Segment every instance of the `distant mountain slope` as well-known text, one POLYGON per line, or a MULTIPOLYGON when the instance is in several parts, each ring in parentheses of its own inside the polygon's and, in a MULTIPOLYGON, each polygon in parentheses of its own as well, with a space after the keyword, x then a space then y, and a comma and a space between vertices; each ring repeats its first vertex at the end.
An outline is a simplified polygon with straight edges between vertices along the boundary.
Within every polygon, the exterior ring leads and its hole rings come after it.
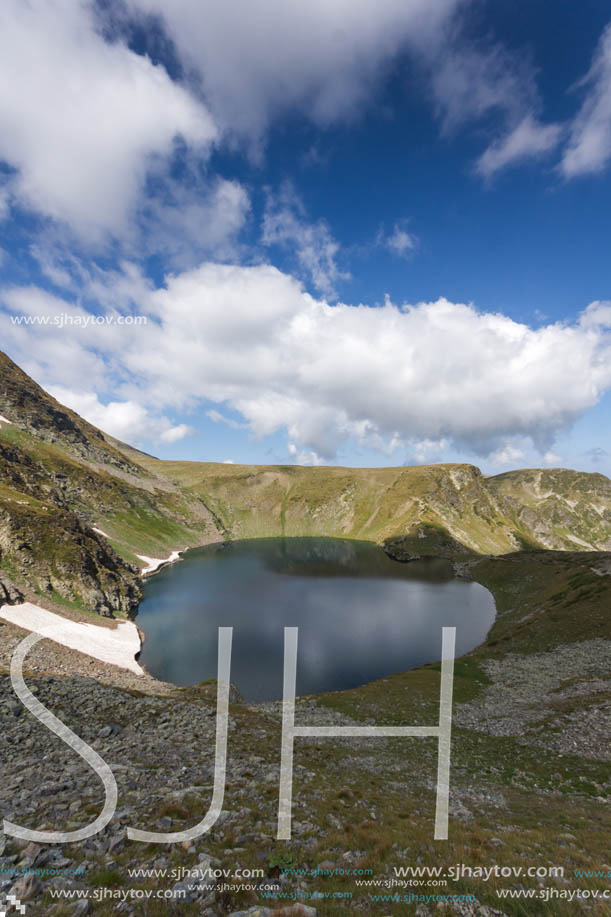
MULTIPOLYGON (((139 600, 137 554, 163 556, 170 550, 227 538, 310 535, 348 537, 398 545, 402 557, 430 554, 457 556, 467 553, 497 554, 540 549, 604 551, 611 549, 611 481, 601 475, 561 470, 523 470, 486 478, 476 466, 453 464, 396 468, 354 469, 338 467, 256 466, 161 461, 109 437, 56 402, 5 355, 0 354, 0 415, 11 422, 0 424, 0 566, 6 583, 104 614, 130 611, 139 600)), ((9 594, 9 586, 0 587, 0 602, 9 594)))
POLYGON ((245 466, 210 463, 169 462, 143 457, 140 462, 152 473, 161 474, 202 497, 233 538, 308 535, 351 537, 377 541, 402 538, 415 554, 475 552, 495 555, 523 549, 606 550, 611 549, 611 482, 602 475, 563 471, 519 471, 486 479, 476 466, 452 464, 393 468, 355 469, 337 467, 245 466), (545 488, 534 492, 531 479, 545 480, 545 488))

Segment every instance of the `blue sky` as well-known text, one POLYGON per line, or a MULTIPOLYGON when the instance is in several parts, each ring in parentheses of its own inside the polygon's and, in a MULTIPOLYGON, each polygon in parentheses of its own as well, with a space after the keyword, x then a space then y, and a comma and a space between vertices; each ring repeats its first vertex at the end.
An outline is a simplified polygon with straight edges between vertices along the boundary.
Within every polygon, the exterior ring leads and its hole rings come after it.
POLYGON ((367 465, 471 460, 490 473, 523 466, 565 466, 610 474, 611 339, 610 214, 611 168, 611 15, 607 4, 460 0, 316 0, 310 3, 131 0, 91 3, 78 0, 6 0, 0 13, 0 345, 48 390, 108 432, 163 457, 218 461, 333 463, 367 465))

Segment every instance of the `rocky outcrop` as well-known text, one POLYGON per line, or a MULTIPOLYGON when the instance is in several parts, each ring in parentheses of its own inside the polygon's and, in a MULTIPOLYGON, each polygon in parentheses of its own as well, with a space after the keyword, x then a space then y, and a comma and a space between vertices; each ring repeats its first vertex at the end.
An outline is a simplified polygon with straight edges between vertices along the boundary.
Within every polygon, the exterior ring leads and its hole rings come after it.
POLYGON ((14 586, 10 579, 0 571, 0 606, 5 605, 10 605, 19 604, 24 600, 24 596, 18 588, 14 586))
MULTIPOLYGON (((127 616, 136 609, 141 597, 138 569, 126 563, 103 538, 85 527, 75 514, 37 501, 19 505, 18 501, 9 501, 0 499, 0 565, 13 571, 14 577, 41 595, 76 604, 105 616, 111 616, 116 612, 127 616)), ((15 604, 19 592, 11 583, 13 599, 8 603, 15 604)), ((2 582, 10 583, 2 573, 2 582)))
POLYGON ((393 559, 402 562, 407 562, 417 560, 429 556, 441 557, 451 559, 472 555, 474 552, 449 534, 442 528, 423 524, 416 527, 406 535, 386 540, 383 545, 385 552, 393 559))

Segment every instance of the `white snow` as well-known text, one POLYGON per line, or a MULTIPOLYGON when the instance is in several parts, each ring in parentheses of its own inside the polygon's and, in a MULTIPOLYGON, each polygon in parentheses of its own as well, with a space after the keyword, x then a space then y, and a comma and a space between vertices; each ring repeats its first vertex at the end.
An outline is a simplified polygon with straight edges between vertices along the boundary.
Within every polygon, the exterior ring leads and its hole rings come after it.
POLYGON ((111 537, 110 536, 102 530, 96 526, 92 526, 92 530, 97 533, 107 538, 111 537))
POLYGON ((145 674, 134 658, 141 648, 141 642, 137 627, 132 621, 117 621, 114 629, 91 624, 75 622, 57 615, 31 603, 27 602, 19 605, 5 605, 0 607, 0 617, 9 622, 26 630, 44 634, 55 642, 100 660, 129 670, 139 675, 145 674))
POLYGON ((144 561, 146 565, 141 572, 144 575, 155 572, 161 565, 172 563, 179 559, 181 552, 179 551, 173 551, 168 558, 163 559, 153 558, 142 555, 136 555, 140 560, 144 561))
POLYGON ((8 419, 1 415, 0 416, 0 424, 4 423, 8 424, 12 424, 12 422, 8 420, 8 419))

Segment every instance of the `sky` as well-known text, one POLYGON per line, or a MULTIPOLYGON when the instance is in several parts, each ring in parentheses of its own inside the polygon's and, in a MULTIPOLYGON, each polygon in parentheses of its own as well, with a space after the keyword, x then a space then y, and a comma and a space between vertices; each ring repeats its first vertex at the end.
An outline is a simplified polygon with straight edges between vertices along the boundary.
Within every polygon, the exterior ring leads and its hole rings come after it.
POLYGON ((539 0, 228 0, 4 0, 0 7, 0 347, 50 393, 106 432, 162 458, 244 463, 336 464, 362 466, 472 461, 489 475, 520 467, 568 467, 611 475, 611 11, 603 0, 551 3, 539 0))

